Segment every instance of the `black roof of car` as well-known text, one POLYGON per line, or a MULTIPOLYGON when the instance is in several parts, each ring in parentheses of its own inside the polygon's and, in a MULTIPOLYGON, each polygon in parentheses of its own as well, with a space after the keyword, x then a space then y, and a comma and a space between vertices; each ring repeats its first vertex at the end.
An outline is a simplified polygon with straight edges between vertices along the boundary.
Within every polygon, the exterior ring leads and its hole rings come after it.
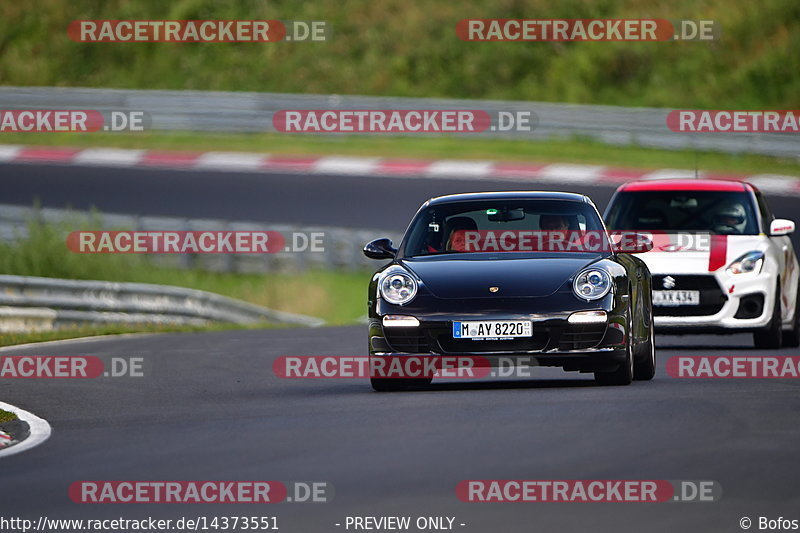
POLYGON ((457 194, 435 197, 428 200, 427 205, 434 205, 470 201, 492 200, 515 199, 532 199, 555 200, 564 200, 589 203, 590 201, 588 197, 582 194, 565 192, 543 191, 498 191, 496 192, 482 192, 457 194))

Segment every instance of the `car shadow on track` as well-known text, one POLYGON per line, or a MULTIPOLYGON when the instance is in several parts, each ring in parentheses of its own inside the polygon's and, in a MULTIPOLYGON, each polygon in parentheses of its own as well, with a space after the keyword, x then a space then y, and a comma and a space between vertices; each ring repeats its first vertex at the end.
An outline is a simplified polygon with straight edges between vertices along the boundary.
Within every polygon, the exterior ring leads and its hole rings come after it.
POLYGON ((661 343, 662 344, 657 343, 657 350, 686 351, 752 351, 757 350, 752 346, 740 345, 738 346, 722 344, 718 345, 700 344, 673 345, 661 343))
MULTIPOLYGON (((598 386, 593 379, 539 379, 533 378, 522 380, 470 381, 438 381, 426 386, 414 387, 393 391, 382 392, 381 394, 432 392, 442 392, 517 389, 574 389, 598 387, 603 388, 617 388, 598 386)), ((349 384, 338 383, 314 384, 314 386, 298 388, 290 391, 285 390, 281 391, 282 396, 291 395, 304 396, 322 394, 353 394, 376 393, 367 382, 349 384)))
POLYGON ((748 333, 732 333, 728 335, 680 335, 656 334, 656 348, 659 352, 663 350, 686 351, 752 351, 755 349, 753 345, 752 335, 748 333))
POLYGON ((576 379, 529 379, 525 380, 506 380, 471 382, 435 382, 428 386, 410 389, 405 392, 440 391, 455 391, 490 390, 513 389, 544 389, 567 388, 579 388, 592 387, 596 386, 595 380, 587 379, 582 380, 576 379))

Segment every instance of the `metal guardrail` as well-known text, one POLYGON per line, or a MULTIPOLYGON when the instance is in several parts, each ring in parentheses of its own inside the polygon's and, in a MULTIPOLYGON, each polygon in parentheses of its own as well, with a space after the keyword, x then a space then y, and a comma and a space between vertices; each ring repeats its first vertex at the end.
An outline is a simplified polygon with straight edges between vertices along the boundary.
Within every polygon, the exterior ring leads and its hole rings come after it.
POLYGON ((307 326, 320 326, 325 322, 313 317, 276 311, 209 292, 177 287, 138 283, 123 283, 99 281, 85 281, 23 276, 0 275, 0 332, 49 330, 87 323, 109 323, 201 325, 213 322, 244 324, 267 322, 307 326))
POLYGON ((167 254, 150 256, 155 263, 178 268, 196 268, 207 271, 248 273, 287 272, 317 268, 345 270, 375 269, 375 261, 365 257, 362 252, 364 244, 376 238, 389 237, 398 243, 402 235, 384 231, 322 226, 304 226, 256 222, 143 216, 93 213, 53 208, 35 208, 0 204, 0 241, 12 242, 27 236, 29 222, 36 220, 64 229, 66 242, 66 232, 80 229, 103 230, 175 231, 277 231, 288 237, 295 233, 323 233, 323 251, 306 250, 263 254, 167 254))
MULTIPOLYGON (((800 156, 800 145, 795 136, 787 134, 747 133, 688 134, 671 132, 666 125, 666 117, 671 109, 561 104, 518 101, 471 100, 264 93, 238 92, 171 91, 33 87, 1 87, 0 92, 0 109, 92 109, 100 111, 144 111, 150 118, 150 127, 157 130, 177 130, 207 132, 273 132, 272 117, 277 110, 292 109, 480 109, 492 113, 498 111, 532 111, 538 123, 532 132, 492 132, 457 134, 462 135, 504 136, 519 139, 565 138, 579 136, 617 145, 635 145, 667 149, 693 149, 734 153, 749 153, 796 158, 800 156)), ((317 135, 341 135, 333 132, 317 135)), ((434 135, 429 132, 415 135, 434 135)))
MULTIPOLYGON (((0 275, 0 332, 48 330, 88 323, 166 324, 199 325, 215 322, 243 324, 266 322, 318 327, 324 323, 321 319, 273 310, 204 291, 151 284, 69 280, 39 277, 0 275)), ((27 236, 31 222, 35 221, 51 224, 64 231, 65 247, 67 232, 80 229, 184 231, 221 230, 278 231, 285 233, 318 231, 323 233, 324 251, 282 252, 271 254, 203 254, 151 255, 155 263, 180 268, 195 268, 212 271, 261 273, 271 271, 295 271, 316 266, 341 269, 374 268, 374 261, 367 259, 361 251, 365 242, 385 235, 384 232, 343 228, 266 225, 259 223, 90 213, 52 208, 32 208, 0 204, 0 241, 13 242, 27 236)))

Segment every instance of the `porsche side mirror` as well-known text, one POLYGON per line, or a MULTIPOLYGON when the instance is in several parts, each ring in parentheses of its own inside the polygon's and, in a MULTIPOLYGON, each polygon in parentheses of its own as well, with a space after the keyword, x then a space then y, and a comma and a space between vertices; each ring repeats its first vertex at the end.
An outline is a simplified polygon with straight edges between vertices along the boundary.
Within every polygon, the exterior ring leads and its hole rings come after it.
POLYGON ((366 257, 373 259, 390 259, 394 258, 398 250, 394 248, 390 239, 386 238, 374 240, 365 245, 363 252, 366 257))
POLYGON ((794 221, 789 220, 785 219, 776 219, 771 222, 770 227, 770 235, 773 236, 789 235, 795 231, 795 225, 794 221))
POLYGON ((617 253, 622 253, 633 254, 649 252, 653 249, 653 242, 651 238, 645 234, 632 232, 625 232, 614 236, 618 239, 614 239, 614 248, 617 253))

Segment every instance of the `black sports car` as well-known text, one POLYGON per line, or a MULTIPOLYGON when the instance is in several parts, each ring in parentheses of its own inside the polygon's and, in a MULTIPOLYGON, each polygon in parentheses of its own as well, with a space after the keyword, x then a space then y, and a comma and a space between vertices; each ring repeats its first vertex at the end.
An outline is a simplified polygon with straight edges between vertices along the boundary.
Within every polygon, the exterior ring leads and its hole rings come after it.
MULTIPOLYGON (((369 287, 369 360, 414 355, 436 358, 447 356, 476 356, 494 366, 501 359, 524 358, 536 365, 563 367, 567 371, 593 372, 599 384, 626 385, 634 379, 650 380, 655 370, 650 272, 644 262, 629 253, 648 250, 648 241, 635 234, 619 243, 612 242, 592 200, 581 194, 551 192, 494 192, 461 194, 433 198, 422 205, 407 230, 398 249, 387 238, 368 242, 363 251, 368 258, 392 260, 375 273, 369 287)), ((371 375, 373 389, 383 391, 429 384, 434 376, 427 374, 417 380, 371 375)))

